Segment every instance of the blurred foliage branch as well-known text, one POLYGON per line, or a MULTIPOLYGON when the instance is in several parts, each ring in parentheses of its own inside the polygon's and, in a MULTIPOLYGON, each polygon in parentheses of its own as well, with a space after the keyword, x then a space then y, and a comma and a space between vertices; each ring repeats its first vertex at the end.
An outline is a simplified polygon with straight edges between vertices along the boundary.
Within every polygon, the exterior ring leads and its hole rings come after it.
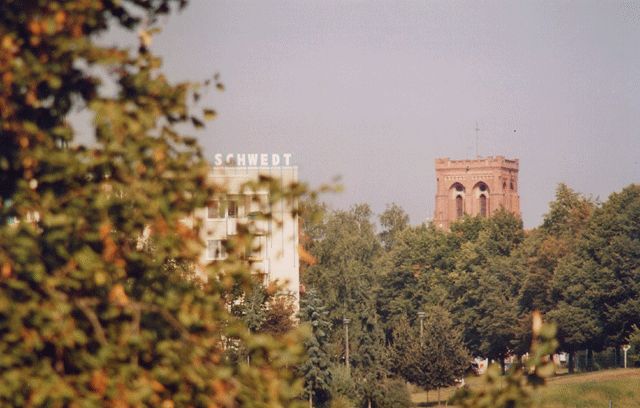
MULTIPOLYGON (((206 205, 211 196, 224 192, 207 182, 209 167, 195 138, 183 130, 200 128, 216 116, 213 109, 197 106, 207 86, 225 90, 217 74, 203 83, 171 83, 163 72, 161 60, 152 50, 152 41, 162 17, 186 6, 186 0, 22 1, 9 0, 0 3, 0 341, 0 406, 139 406, 276 407, 297 405, 302 383, 294 378, 292 368, 303 354, 301 332, 286 330, 275 335, 252 333, 242 320, 229 313, 232 288, 252 286, 249 267, 239 255, 252 237, 243 229, 228 247, 235 249, 223 263, 199 265, 203 248, 196 222, 192 228, 181 222, 206 205), (99 45, 98 37, 114 29, 137 34, 138 48, 99 45), (89 145, 79 144, 69 114, 84 109, 92 116, 89 145), (249 352, 251 363, 233 361, 233 349, 240 343, 249 352)), ((247 189, 270 188, 272 200, 295 200, 305 188, 299 184, 280 188, 275 181, 265 178, 247 189)))

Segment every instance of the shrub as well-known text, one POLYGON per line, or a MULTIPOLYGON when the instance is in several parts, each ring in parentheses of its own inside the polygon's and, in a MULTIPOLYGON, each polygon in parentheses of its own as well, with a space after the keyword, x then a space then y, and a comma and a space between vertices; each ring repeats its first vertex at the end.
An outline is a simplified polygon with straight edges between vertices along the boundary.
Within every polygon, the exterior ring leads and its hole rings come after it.
POLYGON ((344 396, 336 396, 336 397, 332 399, 330 403, 329 408, 355 408, 355 405, 352 400, 344 396))
POLYGON ((341 395, 342 397, 351 398, 356 395, 356 388, 355 384, 353 380, 344 366, 340 365, 333 365, 331 368, 331 376, 332 378, 330 390, 334 400, 338 399, 341 395))
POLYGON ((383 390, 381 394, 382 395, 380 399, 376 400, 374 406, 377 408, 410 408, 412 405, 410 394, 405 382, 399 379, 387 379, 382 385, 383 390))

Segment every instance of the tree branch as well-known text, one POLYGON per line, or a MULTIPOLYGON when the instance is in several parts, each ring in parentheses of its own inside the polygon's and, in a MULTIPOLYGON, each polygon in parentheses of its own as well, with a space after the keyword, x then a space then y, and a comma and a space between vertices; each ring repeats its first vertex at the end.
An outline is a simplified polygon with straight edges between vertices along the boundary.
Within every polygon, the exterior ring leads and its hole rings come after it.
POLYGON ((101 345, 106 345, 107 341, 104 330, 97 316, 93 310, 90 306, 97 304, 97 299, 78 299, 74 300, 74 304, 80 309, 87 318, 91 324, 98 340, 101 345))

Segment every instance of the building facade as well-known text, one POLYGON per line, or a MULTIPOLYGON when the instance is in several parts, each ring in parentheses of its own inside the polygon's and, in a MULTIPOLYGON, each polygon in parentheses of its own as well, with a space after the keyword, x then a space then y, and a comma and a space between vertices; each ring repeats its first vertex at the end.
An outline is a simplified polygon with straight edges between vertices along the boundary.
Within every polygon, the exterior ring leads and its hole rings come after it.
POLYGON ((437 158, 435 163, 437 187, 434 220, 435 225, 440 228, 449 229, 451 223, 465 215, 488 217, 501 208, 502 208, 520 217, 518 186, 519 159, 507 159, 502 156, 497 156, 467 160, 451 160, 447 158, 437 158))
POLYGON ((292 212, 296 203, 285 199, 271 200, 269 188, 265 185, 257 183, 259 179, 265 176, 277 181, 282 188, 298 181, 298 172, 296 166, 270 167, 253 167, 226 165, 213 167, 208 179, 217 189, 225 192, 211 198, 208 207, 197 210, 193 216, 201 223, 200 236, 206 247, 200 259, 202 264, 224 260, 228 257, 226 241, 237 234, 240 229, 245 229, 253 235, 253 241, 243 257, 250 265, 252 272, 262 278, 263 283, 277 282, 281 285, 283 294, 292 296, 295 300, 296 306, 299 300, 299 266, 298 245, 299 241, 298 216, 292 212))

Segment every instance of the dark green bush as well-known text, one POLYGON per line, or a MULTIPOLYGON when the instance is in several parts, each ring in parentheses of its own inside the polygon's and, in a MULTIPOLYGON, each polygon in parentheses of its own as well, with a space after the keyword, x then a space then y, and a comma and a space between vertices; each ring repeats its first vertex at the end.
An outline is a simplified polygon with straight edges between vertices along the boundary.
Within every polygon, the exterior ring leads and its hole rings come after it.
POLYGON ((410 408, 412 405, 410 394, 405 382, 399 379, 388 379, 381 385, 383 390, 381 394, 381 398, 375 402, 374 406, 377 408, 410 408))

